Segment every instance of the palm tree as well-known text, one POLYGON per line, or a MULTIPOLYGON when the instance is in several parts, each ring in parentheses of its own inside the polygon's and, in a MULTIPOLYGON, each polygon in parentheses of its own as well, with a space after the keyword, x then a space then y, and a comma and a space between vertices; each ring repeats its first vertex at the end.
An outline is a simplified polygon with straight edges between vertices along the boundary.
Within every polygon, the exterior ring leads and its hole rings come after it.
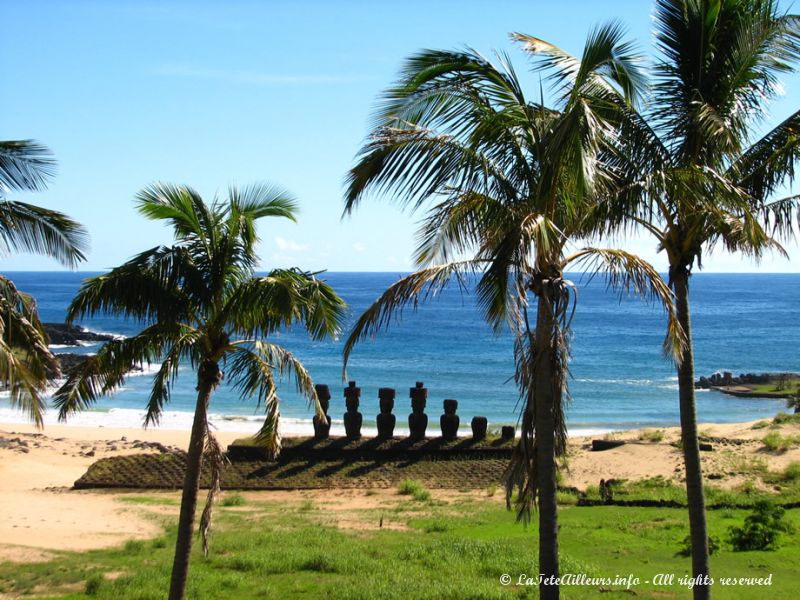
POLYGON ((595 29, 589 36, 580 60, 541 40, 527 36, 514 36, 539 59, 537 66, 549 73, 556 93, 553 108, 527 99, 507 56, 500 55, 496 64, 473 51, 424 51, 407 60, 398 83, 386 92, 376 114, 376 125, 348 177, 345 214, 352 212, 367 192, 392 193, 392 200, 413 211, 428 208, 419 230, 415 261, 420 269, 390 286, 356 322, 344 348, 345 367, 356 342, 381 330, 403 306, 422 301, 455 280, 462 290, 476 282, 477 298, 487 322, 497 331, 507 325, 515 339, 516 380, 523 403, 521 436, 507 474, 507 499, 518 489, 518 517, 527 521, 533 503, 538 506, 540 590, 541 598, 558 598, 559 588, 546 580, 559 574, 556 493, 556 461, 566 448, 565 401, 571 317, 575 302, 574 285, 563 276, 568 266, 579 265, 608 276, 610 285, 662 300, 671 319, 668 344, 680 347, 681 335, 672 314, 670 289, 649 264, 628 252, 588 247, 574 252, 573 244, 592 235, 598 226, 590 219, 597 198, 609 194, 616 185, 614 139, 617 112, 635 99, 642 79, 632 47, 622 41, 621 27, 612 24, 595 29), (535 302, 535 326, 529 317, 529 306, 535 302))
POLYGON ((280 376, 293 372, 298 388, 314 406, 317 414, 322 414, 310 375, 292 353, 268 340, 275 332, 298 322, 317 340, 337 334, 346 306, 331 287, 311 274, 294 269, 274 270, 264 277, 255 277, 257 236, 254 222, 265 217, 282 217, 295 221, 296 203, 282 190, 263 185, 230 189, 226 200, 209 205, 190 187, 156 184, 138 193, 138 211, 147 218, 166 221, 174 228, 175 244, 149 249, 109 272, 86 280, 68 308, 68 322, 100 312, 142 320, 145 329, 133 337, 106 343, 96 355, 77 366, 54 396, 62 420, 122 385, 126 374, 142 363, 163 361, 153 380, 144 426, 157 424, 181 364, 188 361, 197 372, 197 399, 191 431, 169 598, 184 598, 202 461, 205 452, 212 466, 212 487, 200 522, 206 551, 211 508, 218 485, 221 451, 209 429, 206 415, 212 393, 225 377, 245 399, 253 399, 265 408, 266 418, 257 438, 275 454, 280 450, 279 409, 275 370, 280 376))
MULTIPOLYGON (((0 141, 0 257, 15 252, 29 252, 54 258, 69 268, 74 268, 83 259, 89 237, 80 225, 62 213, 26 203, 6 199, 9 193, 43 191, 55 170, 55 162, 47 148, 29 140, 17 141, 0 141)), ((18 290, 11 280, 0 275, 0 381, 10 390, 12 406, 17 406, 26 411, 37 426, 42 426, 46 402, 43 397, 49 377, 59 374, 59 365, 48 347, 48 337, 39 319, 34 298, 18 290)))
MULTIPOLYGON (((797 207, 797 198, 772 199, 792 172, 799 155, 800 111, 795 113, 752 145, 747 145, 769 99, 777 92, 777 75, 791 71, 800 51, 800 18, 780 14, 773 0, 657 0, 655 9, 656 43, 661 56, 654 67, 653 103, 646 112, 629 111, 620 122, 620 141, 628 147, 619 154, 626 158, 619 164, 618 175, 627 182, 606 209, 606 223, 611 230, 620 225, 620 217, 628 223, 636 222, 654 236, 669 261, 669 282, 675 293, 678 317, 688 341, 678 364, 680 415, 689 511, 693 577, 702 579, 709 576, 709 554, 702 475, 698 443, 694 382, 694 367, 689 297, 690 277, 693 266, 702 267, 702 253, 720 244, 728 251, 740 251, 758 259, 769 247, 783 252, 773 236, 791 235, 793 207, 797 207)), ((693 588, 695 598, 709 598, 710 587, 701 583, 693 588)))

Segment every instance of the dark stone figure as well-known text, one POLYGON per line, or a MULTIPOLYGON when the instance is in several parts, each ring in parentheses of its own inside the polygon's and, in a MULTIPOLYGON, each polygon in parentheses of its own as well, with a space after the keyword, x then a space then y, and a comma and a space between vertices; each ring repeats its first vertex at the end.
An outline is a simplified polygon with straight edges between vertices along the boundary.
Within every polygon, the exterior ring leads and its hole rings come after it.
POLYGON ((501 429, 501 436, 502 440, 507 441, 515 439, 515 428, 512 426, 503 426, 501 429))
POLYGON ((443 401, 444 413, 440 418, 440 425, 442 433, 442 437, 446 440, 455 440, 458 436, 458 429, 460 422, 460 418, 456 413, 458 405, 458 401, 454 399, 446 399, 443 401))
POLYGON ((363 420, 363 416, 358 410, 360 399, 361 389, 356 386, 356 381, 349 381, 348 387, 344 388, 344 394, 346 401, 346 407, 347 411, 344 416, 344 421, 346 436, 349 439, 361 439, 361 428, 363 420))
POLYGON ((328 413, 331 396, 328 385, 320 384, 316 384, 315 388, 320 405, 325 414, 323 419, 316 415, 313 418, 314 436, 316 440, 328 439, 331 425, 331 419, 328 413))
POLYGON ((424 439, 428 423, 428 418, 424 411, 425 410, 428 391, 424 386, 423 382, 416 382, 416 386, 410 389, 412 412, 409 416, 409 437, 414 440, 420 440, 424 439))
POLYGON ((396 422, 396 417, 392 414, 396 393, 394 388, 379 388, 378 392, 380 407, 380 413, 376 418, 377 423, 378 437, 382 439, 388 439, 392 438, 396 422))
POLYGON ((488 426, 488 418, 480 416, 476 416, 472 419, 471 423, 473 438, 474 440, 479 441, 485 439, 486 437, 488 426))

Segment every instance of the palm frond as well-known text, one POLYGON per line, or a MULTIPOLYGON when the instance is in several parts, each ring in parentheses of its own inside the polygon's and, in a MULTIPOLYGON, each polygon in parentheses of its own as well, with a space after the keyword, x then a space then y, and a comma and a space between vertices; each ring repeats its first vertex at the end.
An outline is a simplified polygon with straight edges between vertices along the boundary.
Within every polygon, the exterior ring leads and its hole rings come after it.
POLYGON ((46 189, 48 180, 55 176, 56 164, 51 152, 47 147, 32 140, 20 140, 18 141, 0 141, 0 197, 11 191, 41 191, 46 189))
MULTIPOLYGON (((571 399, 568 385, 571 332, 571 323, 576 303, 576 292, 573 284, 563 278, 557 268, 548 275, 537 273, 531 287, 537 298, 536 328, 531 331, 526 311, 524 327, 517 332, 515 339, 515 378, 523 405, 520 438, 513 450, 511 460, 503 477, 506 488, 506 503, 510 508, 513 491, 517 491, 516 507, 518 520, 528 522, 539 491, 538 481, 539 477, 537 454, 541 451, 540 436, 543 427, 553 433, 553 459, 563 456, 567 448, 567 434, 565 409, 571 399)), ((555 478, 555 473, 544 474, 555 478)))
POLYGON ((643 60, 631 42, 624 41, 625 30, 620 22, 613 21, 594 28, 587 37, 581 58, 577 58, 553 44, 538 38, 518 33, 512 34, 512 39, 520 43, 524 49, 537 57, 536 68, 549 72, 548 76, 559 93, 562 106, 569 104, 571 96, 591 90, 595 93, 601 92, 601 96, 618 93, 630 103, 636 104, 644 92, 646 81, 642 67, 643 60))
POLYGON ((165 405, 170 401, 172 384, 178 374, 181 361, 188 358, 191 366, 193 367, 199 364, 199 353, 197 346, 202 340, 202 332, 187 326, 183 325, 179 327, 180 332, 165 350, 160 367, 153 377, 151 392, 148 400, 144 422, 144 426, 158 425, 165 405))
POLYGON ((41 426, 46 405, 44 396, 49 378, 60 375, 59 365, 55 357, 50 351, 48 345, 49 341, 38 316, 33 298, 19 291, 9 279, 0 276, 0 380, 8 390, 12 407, 18 407, 27 413, 37 426, 41 426))
POLYGON ((68 267, 73 268, 86 258, 85 253, 88 249, 88 234, 84 227, 63 213, 29 204, 0 198, 0 255, 12 252, 27 252, 52 257, 68 267))
POLYGON ((68 322, 102 313, 118 316, 125 316, 151 323, 181 320, 187 322, 191 319, 192 307, 201 307, 207 304, 209 293, 202 274, 198 270, 188 252, 184 248, 159 246, 146 251, 107 273, 85 279, 66 312, 68 322))
POLYGON ((209 553, 212 528, 213 509, 221 487, 221 477, 224 466, 228 461, 224 451, 216 438, 210 430, 206 421, 205 444, 203 455, 204 463, 211 468, 211 482, 200 521, 200 530, 204 554, 207 558, 209 553))
POLYGON ((106 342, 95 355, 89 356, 66 373, 66 380, 53 395, 53 406, 59 410, 59 421, 65 421, 72 413, 89 408, 103 395, 111 393, 124 384, 125 377, 135 369, 158 362, 167 349, 184 333, 181 327, 171 323, 154 324, 134 337, 106 342))
POLYGON ((402 278, 387 288, 355 322, 349 333, 343 349, 343 379, 346 379, 346 369, 351 353, 358 342, 376 334, 381 330, 387 328, 393 319, 399 319, 405 307, 410 304, 414 310, 421 303, 441 292, 454 280, 462 292, 466 291, 468 286, 468 275, 474 273, 484 265, 484 261, 476 260, 452 261, 451 262, 422 269, 402 278))
POLYGON ((227 378, 238 391, 243 399, 256 399, 258 406, 264 406, 266 415, 264 424, 257 438, 270 452, 274 457, 280 453, 280 435, 278 425, 279 403, 274 372, 280 377, 293 374, 298 391, 306 397, 318 416, 324 414, 317 397, 312 378, 301 362, 289 351, 277 345, 258 340, 244 340, 239 342, 229 351, 232 357, 227 368, 227 378))
POLYGON ((267 334, 296 322, 300 322, 315 339, 338 336, 346 311, 346 305, 329 284, 318 278, 316 274, 294 269, 276 269, 264 277, 252 278, 236 288, 228 299, 223 311, 223 317, 236 333, 252 338, 260 332, 267 334))
POLYGON ((604 276, 608 287, 621 295, 636 295, 646 300, 655 302, 662 307, 668 318, 666 336, 664 342, 664 353, 675 361, 679 360, 688 342, 685 334, 677 318, 673 294, 667 283, 649 262, 631 253, 622 250, 612 249, 586 248, 566 258, 563 264, 564 268, 571 266, 583 268, 590 273, 589 280, 598 274, 604 276))

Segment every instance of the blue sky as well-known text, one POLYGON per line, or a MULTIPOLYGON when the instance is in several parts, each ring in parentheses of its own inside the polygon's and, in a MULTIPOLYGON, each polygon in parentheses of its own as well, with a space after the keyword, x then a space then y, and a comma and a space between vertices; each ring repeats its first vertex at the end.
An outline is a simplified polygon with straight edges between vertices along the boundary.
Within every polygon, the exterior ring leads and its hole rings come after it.
MULTIPOLYGON (((509 50, 520 72, 527 58, 508 41, 508 32, 519 31, 547 39, 577 54, 590 27, 605 20, 621 19, 643 50, 650 51, 651 3, 644 0, 606 2, 541 0, 478 2, 449 1, 351 2, 59 2, 0 0, 0 71, 4 87, 0 97, 0 138, 8 139, 34 138, 50 146, 60 164, 57 178, 46 193, 14 196, 66 212, 87 226, 93 246, 84 270, 101 270, 115 266, 141 250, 171 240, 167 228, 140 218, 132 207, 136 191, 155 180, 189 184, 209 199, 232 185, 268 180, 297 195, 301 208, 299 224, 267 219, 260 224, 262 268, 289 266, 337 271, 407 271, 411 266, 415 219, 385 201, 366 201, 351 219, 341 220, 343 178, 367 132, 370 112, 380 91, 393 81, 404 58, 422 48, 456 48, 467 45, 487 53, 493 49, 509 50)), ((758 267, 737 256, 715 255, 705 261, 706 271, 800 271, 800 251, 795 243, 789 248, 793 261, 769 257, 758 267)), ((785 96, 773 105, 767 124, 780 122, 796 105, 800 77, 785 78, 785 96)), ((22 255, 0 258, 0 270, 52 270, 60 267, 50 259, 22 255)), ((624 242, 663 270, 666 263, 650 239, 624 242)), ((531 95, 538 83, 530 77, 531 95)))

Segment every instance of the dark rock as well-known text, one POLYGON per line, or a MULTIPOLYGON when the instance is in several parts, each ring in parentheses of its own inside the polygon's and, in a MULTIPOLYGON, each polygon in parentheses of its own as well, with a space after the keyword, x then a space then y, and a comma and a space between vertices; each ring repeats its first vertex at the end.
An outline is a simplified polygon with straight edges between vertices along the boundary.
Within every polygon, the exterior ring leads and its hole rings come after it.
POLYGON ((80 346, 82 342, 102 342, 115 340, 116 336, 108 334, 92 332, 85 328, 79 326, 60 323, 43 323, 43 326, 49 338, 51 344, 75 346, 80 346))
POLYGON ((513 440, 515 437, 515 428, 512 426, 503 426, 501 429, 501 436, 502 440, 507 441, 513 440))
POLYGON ((621 440, 599 440, 595 439, 597 440, 592 440, 592 451, 601 451, 619 447, 625 444, 625 441, 621 440))
POLYGON ((700 442, 699 445, 699 450, 704 451, 713 451, 713 446, 711 445, 713 444, 700 442))

